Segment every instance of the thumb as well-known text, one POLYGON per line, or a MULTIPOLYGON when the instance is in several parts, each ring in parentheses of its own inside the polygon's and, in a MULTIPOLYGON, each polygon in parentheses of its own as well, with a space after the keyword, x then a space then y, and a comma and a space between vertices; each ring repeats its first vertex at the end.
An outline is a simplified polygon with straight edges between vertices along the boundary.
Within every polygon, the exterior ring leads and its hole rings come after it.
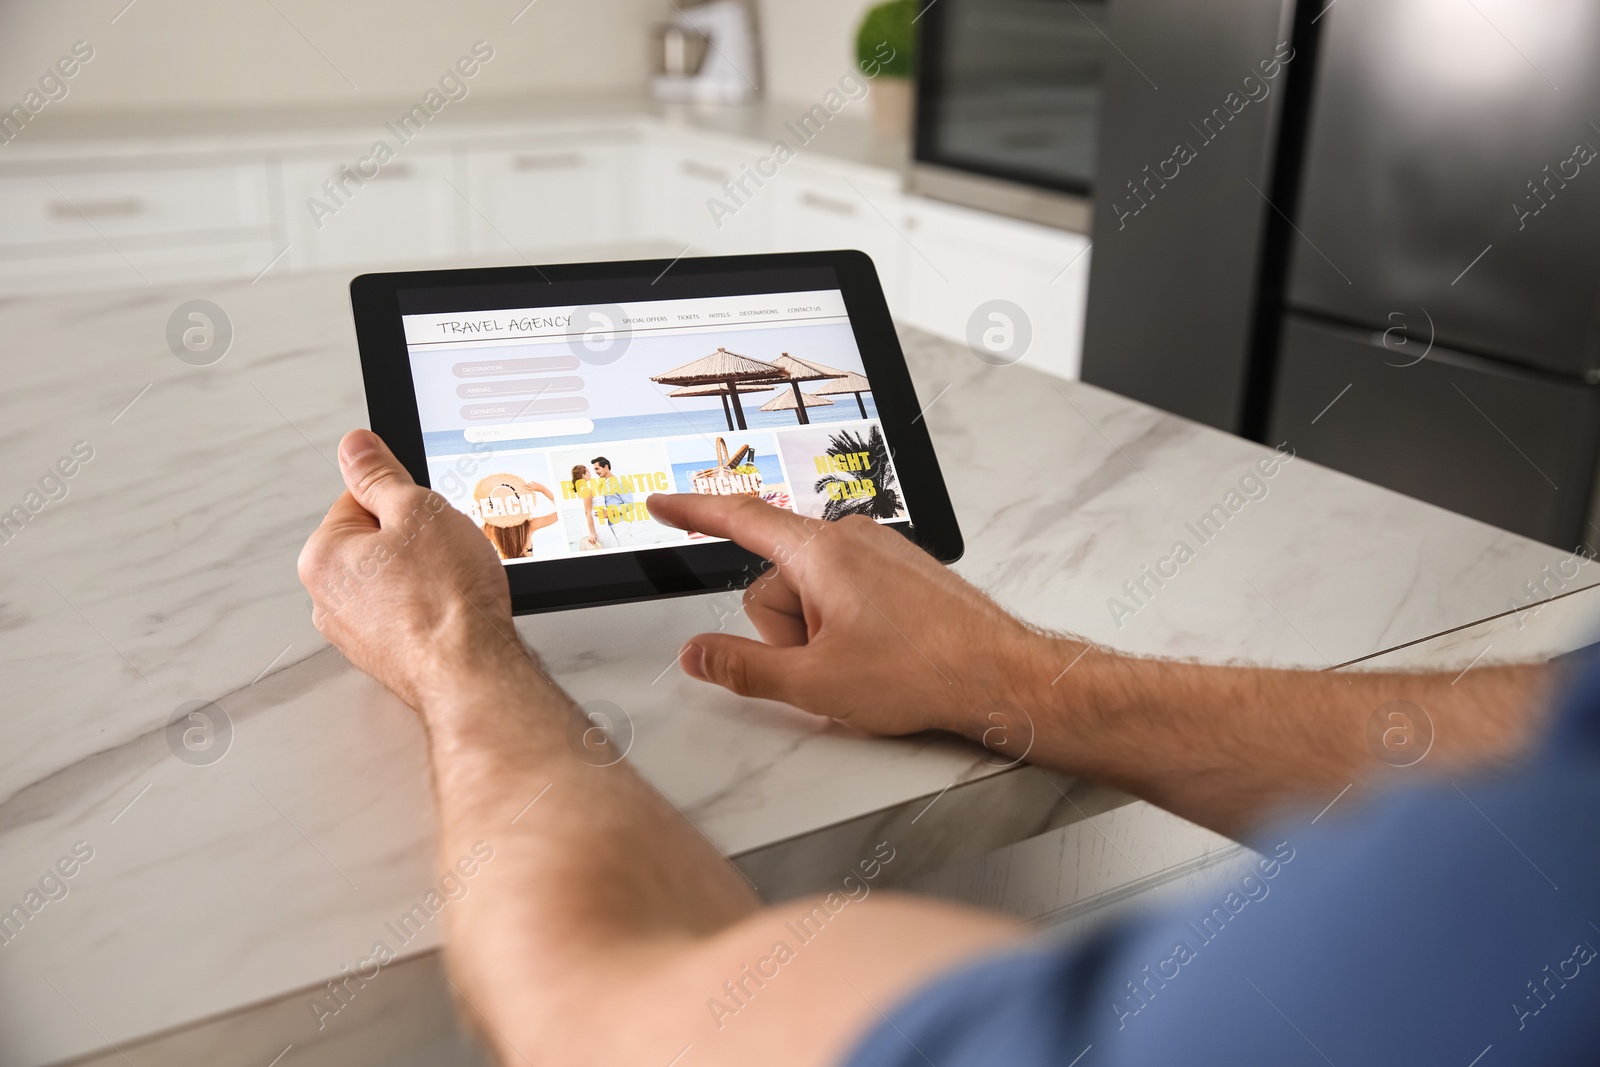
POLYGON ((739 695, 794 703, 798 696, 798 684, 804 676, 802 660, 804 648, 778 647, 734 635, 707 633, 692 637, 680 654, 680 662, 690 676, 722 686, 739 695))
POLYGON ((346 485, 357 502, 385 524, 403 510, 402 499, 404 491, 416 487, 413 479, 381 439, 369 430, 357 429, 346 433, 339 446, 340 468, 346 485))

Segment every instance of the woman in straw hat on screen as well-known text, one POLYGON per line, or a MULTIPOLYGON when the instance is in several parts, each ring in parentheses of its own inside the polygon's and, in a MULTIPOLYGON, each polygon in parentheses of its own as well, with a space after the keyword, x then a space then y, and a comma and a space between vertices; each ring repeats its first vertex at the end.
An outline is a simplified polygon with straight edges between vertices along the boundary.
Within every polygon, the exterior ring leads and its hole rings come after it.
POLYGON ((502 560, 525 558, 530 552, 533 533, 555 522, 557 518, 553 496, 548 488, 536 482, 529 482, 514 474, 501 473, 491 475, 479 481, 474 489, 472 507, 474 517, 480 521, 483 530, 502 560), (549 500, 547 511, 543 500, 549 500))

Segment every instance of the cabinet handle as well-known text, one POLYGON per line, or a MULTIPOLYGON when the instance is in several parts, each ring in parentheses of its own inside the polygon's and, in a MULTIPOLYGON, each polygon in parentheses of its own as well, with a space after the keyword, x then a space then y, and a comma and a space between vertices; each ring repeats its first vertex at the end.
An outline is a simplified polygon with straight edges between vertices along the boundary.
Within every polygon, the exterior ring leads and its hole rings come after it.
POLYGON ((519 155, 512 160, 512 168, 517 171, 539 171, 581 168, 584 163, 584 156, 575 152, 554 154, 534 155, 519 155))
POLYGON ((98 218, 117 218, 128 217, 142 213, 145 205, 133 197, 112 200, 73 202, 63 200, 50 203, 47 210, 50 217, 63 220, 98 218))
POLYGON ((690 160, 684 160, 681 164, 681 169, 684 174, 712 182, 720 183, 731 179, 731 174, 727 170, 690 160))
POLYGON ((857 212, 856 204, 807 191, 801 194, 801 202, 807 206, 845 216, 854 216, 857 212))
POLYGON ((410 164, 403 162, 384 164, 373 177, 362 179, 366 181, 399 180, 412 178, 413 170, 410 164))
POLYGON ((363 184, 376 181, 408 179, 413 176, 413 169, 408 163, 398 162, 381 165, 372 175, 367 175, 358 167, 342 166, 331 173, 336 184, 344 181, 347 169, 350 176, 349 180, 363 184))

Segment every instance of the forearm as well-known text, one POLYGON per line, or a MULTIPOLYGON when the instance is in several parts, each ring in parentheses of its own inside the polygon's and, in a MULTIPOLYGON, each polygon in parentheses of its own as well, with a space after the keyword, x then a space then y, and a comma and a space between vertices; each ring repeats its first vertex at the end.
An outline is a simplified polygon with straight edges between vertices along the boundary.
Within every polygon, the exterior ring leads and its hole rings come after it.
MULTIPOLYGON (((753 910, 756 902, 748 885, 625 761, 598 767, 577 757, 572 746, 576 710, 566 696, 531 665, 520 648, 491 635, 437 672, 446 680, 420 702, 430 739, 441 830, 441 862, 449 866, 483 841, 495 850, 493 859, 446 916, 452 972, 465 999, 486 1018, 485 1036, 524 1050, 535 1037, 546 1051, 560 1043, 563 1019, 574 1019, 617 975, 641 969, 667 946, 730 925, 753 910)), ((614 754, 601 753, 593 762, 609 762, 614 754)))
MULTIPOLYGON (((1028 714, 1032 730, 1006 729, 1000 747, 1019 755, 1031 740, 1030 761, 1118 786, 1193 821, 1235 835, 1272 808, 1287 803, 1323 803, 1351 783, 1361 784, 1406 762, 1408 773, 1446 773, 1513 758, 1536 729, 1545 668, 1533 665, 1478 667, 1463 674, 1283 670, 1207 665, 1120 656, 1064 638, 1033 634, 1017 662, 1014 702, 1028 714), (1408 728, 1410 750, 1383 745, 1384 730, 1408 728), (1427 717, 1401 705, 1379 712, 1390 701, 1407 701, 1427 717), (1388 711, 1400 711, 1410 720, 1388 718, 1388 711)), ((986 724, 973 721, 961 731, 981 741, 986 724)))
POLYGON ((482 1035, 506 1064, 668 1062, 692 1045, 697 1063, 715 1066, 762 1062, 780 1067, 833 1063, 875 1018, 871 1003, 892 1003, 931 974, 1019 936, 1012 923, 946 905, 873 895, 870 874, 843 879, 829 895, 758 910, 753 891, 723 858, 624 762, 599 768, 575 757, 569 743, 570 701, 503 641, 501 649, 464 656, 435 695, 419 700, 428 726, 441 824, 441 861, 448 866, 487 843, 495 852, 445 915, 451 977, 482 1035))
POLYGON ((392 453, 371 433, 355 430, 340 443, 340 461, 347 488, 303 549, 298 565, 320 628, 351 660, 419 711, 428 733, 446 876, 426 907, 442 914, 453 986, 503 1063, 670 1063, 694 1048, 694 1062, 708 1067, 759 1062, 778 1067, 832 1062, 874 1014, 871 1004, 892 1002, 927 974, 1016 935, 1013 926, 957 909, 867 895, 877 859, 857 865, 863 873, 819 900, 756 912, 753 890, 707 841, 619 759, 621 754, 594 746, 569 699, 534 666, 514 634, 505 572, 479 528, 412 481, 392 453), (385 578, 348 590, 351 571, 360 574, 376 559, 385 578), (835 931, 818 937, 789 930, 790 922, 835 931), (421 514, 435 515, 414 532, 409 523, 421 514))

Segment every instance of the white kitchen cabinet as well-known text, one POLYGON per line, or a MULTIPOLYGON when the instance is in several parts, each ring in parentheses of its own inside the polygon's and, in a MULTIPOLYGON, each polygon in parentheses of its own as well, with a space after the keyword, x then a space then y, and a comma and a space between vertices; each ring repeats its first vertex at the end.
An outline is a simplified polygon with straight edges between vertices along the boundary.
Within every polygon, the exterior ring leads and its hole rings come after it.
POLYGON ((341 167, 354 172, 366 152, 357 149, 310 158, 285 158, 281 164, 282 212, 287 224, 288 264, 295 269, 411 263, 447 259, 469 252, 464 236, 468 205, 463 198, 466 182, 449 148, 424 150, 407 146, 399 149, 395 157, 360 182, 341 176, 341 167))
POLYGON ((771 251, 778 197, 769 179, 762 188, 747 180, 748 196, 730 194, 726 185, 737 181, 761 159, 766 150, 753 142, 730 144, 716 139, 668 134, 651 140, 650 168, 641 202, 647 207, 644 236, 690 245, 690 254, 735 254, 771 251))
POLYGON ((1065 378, 1078 378, 1090 254, 1088 236, 1030 224, 916 197, 906 197, 903 217, 907 246, 903 259, 905 320, 948 338, 965 341, 970 320, 988 300, 1006 300, 1020 307, 1027 317, 1032 338, 1021 363, 1065 378))
POLYGON ((171 161, 110 167, 89 162, 9 169, 0 179, 0 292, 23 293, 58 292, 254 274, 271 260, 272 235, 266 167, 261 160, 232 163, 194 163, 171 161))
POLYGON ((473 144, 466 147, 468 244, 472 252, 509 255, 508 263, 524 257, 536 259, 541 252, 630 239, 636 231, 634 187, 638 176, 640 147, 637 143, 581 138, 539 138, 512 142, 473 144))
POLYGON ((110 169, 45 169, 0 177, 0 245, 10 248, 72 242, 134 241, 136 247, 200 237, 263 237, 270 223, 264 167, 257 161, 251 164, 141 167, 110 169))
POLYGON ((973 314, 988 300, 1005 299, 1023 308, 1033 336, 1022 363, 1066 377, 1077 377, 1089 266, 1087 237, 905 194, 898 171, 806 150, 776 167, 770 141, 640 115, 628 121, 484 124, 402 147, 372 178, 342 176, 368 158, 372 143, 341 132, 311 148, 306 142, 253 140, 250 147, 173 148, 109 144, 102 156, 75 148, 70 159, 0 157, 0 294, 54 292, 255 276, 264 270, 377 269, 449 264, 466 256, 508 263, 570 256, 609 245, 660 242, 696 255, 855 248, 871 255, 897 320, 963 341, 973 314))
POLYGON ((903 198, 894 177, 862 174, 850 175, 809 168, 797 161, 785 168, 771 186, 776 209, 773 244, 776 249, 800 251, 809 250, 857 249, 869 255, 874 261, 892 313, 904 319, 907 310, 902 295, 902 266, 904 241, 893 220, 903 214, 903 198))

